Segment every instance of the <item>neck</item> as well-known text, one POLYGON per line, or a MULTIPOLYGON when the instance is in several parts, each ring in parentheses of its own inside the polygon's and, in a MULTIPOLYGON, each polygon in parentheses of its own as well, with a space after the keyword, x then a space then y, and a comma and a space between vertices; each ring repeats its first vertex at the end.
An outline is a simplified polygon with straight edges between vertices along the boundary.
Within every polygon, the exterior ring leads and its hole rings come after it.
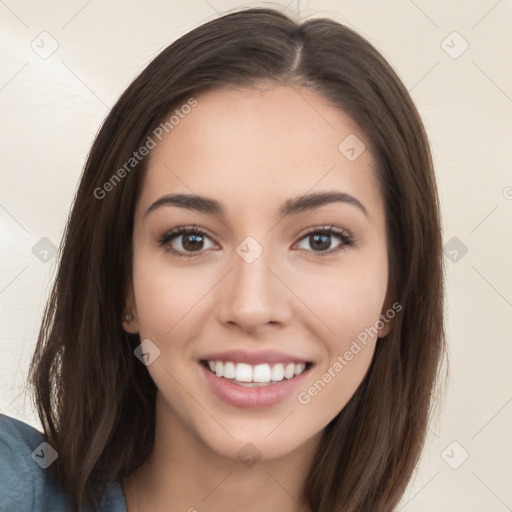
POLYGON ((309 512, 308 508, 302 501, 302 490, 320 438, 320 434, 286 456, 270 460, 261 459, 253 465, 245 464, 234 458, 226 458, 214 452, 174 416, 162 411, 157 398, 155 442, 150 456, 144 464, 123 481, 123 486, 128 512, 150 512, 164 510, 168 512, 198 512, 220 510, 227 512, 255 512, 263 510, 271 512, 309 512))

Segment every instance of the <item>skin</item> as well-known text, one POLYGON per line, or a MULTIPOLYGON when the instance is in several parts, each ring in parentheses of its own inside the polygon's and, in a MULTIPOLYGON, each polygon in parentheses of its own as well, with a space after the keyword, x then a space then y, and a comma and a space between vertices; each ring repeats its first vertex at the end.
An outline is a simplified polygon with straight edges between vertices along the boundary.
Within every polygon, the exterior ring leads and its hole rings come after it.
MULTIPOLYGON (((129 510, 204 511, 296 511, 308 509, 300 503, 301 490, 324 427, 341 411, 364 378, 378 340, 376 336, 307 404, 299 403, 296 391, 278 405, 261 409, 240 409, 217 399, 201 376, 198 359, 209 352, 240 348, 255 350, 276 349, 314 362, 306 384, 297 391, 307 390, 348 350, 358 334, 374 324, 387 309, 388 264, 384 205, 373 170, 375 164, 368 141, 352 119, 310 89, 267 84, 256 89, 216 90, 197 96, 198 105, 151 151, 148 170, 136 208, 133 241, 133 278, 125 305, 134 318, 123 325, 126 330, 151 340, 160 350, 160 356, 147 368, 157 387, 155 448, 147 462, 122 482, 129 510), (367 214, 353 204, 336 202, 280 219, 277 213, 284 201, 311 192, 340 191, 359 199, 367 214), (208 233, 201 250, 189 258, 174 256, 157 243, 172 228, 194 225, 208 233), (146 215, 148 208, 162 195, 180 192, 207 196, 224 203, 225 217, 172 206, 163 206, 146 215), (324 257, 304 232, 327 225, 348 231, 356 242, 324 257), (366 145, 366 150, 352 163, 337 148, 349 134, 356 134, 366 145), (248 236, 252 236, 264 251, 252 264, 241 258, 235 248, 248 236), (237 453, 249 441, 258 448, 262 459, 249 468, 238 460, 237 453)), ((179 236, 167 245, 186 253, 185 237, 179 236)), ((334 235, 327 252, 336 250, 341 241, 334 235)), ((389 323, 378 334, 382 337, 389 331, 389 323)))

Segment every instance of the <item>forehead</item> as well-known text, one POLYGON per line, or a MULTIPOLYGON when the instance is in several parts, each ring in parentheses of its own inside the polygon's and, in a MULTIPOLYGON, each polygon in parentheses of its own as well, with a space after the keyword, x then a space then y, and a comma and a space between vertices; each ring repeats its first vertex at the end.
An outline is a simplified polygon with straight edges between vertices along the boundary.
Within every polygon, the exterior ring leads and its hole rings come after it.
POLYGON ((151 152, 140 203, 147 204, 168 191, 178 191, 222 198, 228 196, 239 201, 242 192, 246 209, 252 201, 264 202, 281 201, 287 197, 303 194, 313 189, 324 190, 335 188, 354 195, 359 194, 367 201, 380 201, 373 170, 374 162, 369 148, 370 144, 353 119, 341 110, 331 105, 314 91, 296 86, 271 85, 255 89, 219 89, 196 96, 197 105, 185 112, 151 152), (365 145, 366 149, 355 159, 346 157, 347 144, 359 152, 365 145))

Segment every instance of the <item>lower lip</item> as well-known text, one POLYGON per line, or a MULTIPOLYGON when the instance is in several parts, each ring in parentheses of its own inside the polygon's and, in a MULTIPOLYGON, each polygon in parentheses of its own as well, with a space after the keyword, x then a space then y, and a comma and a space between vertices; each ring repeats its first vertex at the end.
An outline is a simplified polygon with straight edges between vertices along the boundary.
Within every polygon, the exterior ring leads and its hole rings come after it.
POLYGON ((306 369, 299 375, 291 379, 287 379, 262 387, 247 387, 235 384, 222 377, 218 377, 199 362, 199 364, 208 383, 214 394, 230 405, 242 408, 259 408, 268 407, 280 403, 293 393, 305 379, 310 369, 306 369))

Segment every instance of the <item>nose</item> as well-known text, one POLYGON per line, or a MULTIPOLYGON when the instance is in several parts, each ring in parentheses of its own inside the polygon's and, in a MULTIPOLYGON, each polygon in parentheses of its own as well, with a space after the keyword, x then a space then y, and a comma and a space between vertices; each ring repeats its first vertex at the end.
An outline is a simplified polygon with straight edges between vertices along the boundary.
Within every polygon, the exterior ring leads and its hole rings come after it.
POLYGON ((219 290, 218 320, 224 325, 231 328, 237 328, 246 332, 254 333, 285 325, 289 322, 292 316, 292 306, 293 295, 286 285, 286 278, 273 262, 269 251, 263 250, 262 254, 252 262, 243 258, 235 251, 229 263, 232 268, 223 281, 223 285, 219 290))

